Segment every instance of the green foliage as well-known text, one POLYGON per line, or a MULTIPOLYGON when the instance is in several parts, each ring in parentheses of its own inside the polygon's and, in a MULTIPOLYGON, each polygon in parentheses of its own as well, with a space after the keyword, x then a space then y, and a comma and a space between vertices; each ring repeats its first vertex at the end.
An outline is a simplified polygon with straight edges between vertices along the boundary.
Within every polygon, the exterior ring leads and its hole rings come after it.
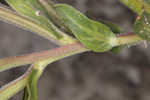
POLYGON ((134 28, 135 32, 142 38, 145 40, 146 40, 150 41, 150 9, 148 11, 147 8, 150 8, 150 4, 150 0, 144 0, 142 1, 143 5, 143 6, 141 14, 138 16, 136 22, 135 20, 134 28))
POLYGON ((114 34, 111 30, 110 28, 105 25, 101 23, 99 23, 95 21, 91 20, 72 7, 68 5, 62 4, 60 4, 56 6, 58 13, 64 22, 70 29, 76 37, 82 44, 91 50, 95 51, 96 52, 102 52, 109 51, 114 46, 115 40, 116 38, 114 34))
POLYGON ((142 15, 139 17, 137 19, 134 26, 134 29, 137 34, 144 39, 150 41, 150 14, 144 11, 142 15))
POLYGON ((119 0, 128 7, 139 15, 143 12, 143 7, 149 14, 150 12, 150 8, 149 3, 150 1, 148 0, 119 0))
POLYGON ((8 9, 4 7, 0 7, 0 18, 21 26, 26 29, 30 29, 31 31, 36 32, 40 35, 50 40, 57 40, 53 43, 59 42, 61 47, 54 49, 26 55, 6 58, 0 60, 0 71, 9 70, 7 69, 13 68, 17 66, 28 64, 32 64, 24 75, 10 83, 1 88, 0 89, 0 100, 4 100, 8 99, 25 87, 26 87, 24 100, 38 100, 37 89, 37 84, 38 80, 42 74, 46 66, 51 63, 69 56, 84 52, 91 50, 95 52, 103 52, 111 50, 112 52, 117 53, 127 44, 131 44, 136 43, 142 40, 141 37, 147 40, 150 40, 149 36, 150 30, 149 32, 150 26, 149 27, 150 17, 150 10, 149 8, 150 0, 120 0, 134 11, 140 15, 135 23, 135 30, 138 35, 134 34, 129 34, 123 35, 119 37, 115 35, 122 33, 122 29, 116 25, 109 22, 103 21, 101 23, 90 19, 78 11, 74 8, 68 5, 62 4, 55 5, 52 3, 45 0, 6 0, 8 3, 19 15, 8 9), (71 31, 77 39, 75 39, 64 32, 68 32, 71 31), (63 29, 65 30, 60 30, 63 29))
POLYGON ((21 15, 24 16, 32 21, 36 23, 42 27, 46 30, 55 35, 58 39, 61 38, 61 35, 60 35, 56 32, 54 30, 51 26, 52 26, 52 22, 49 20, 47 12, 45 11, 43 7, 39 4, 38 0, 6 0, 9 5, 14 9, 21 15))
POLYGON ((150 0, 119 0, 122 2, 138 14, 137 20, 135 21, 134 26, 134 30, 136 33, 138 35, 142 38, 146 40, 150 41, 150 0))

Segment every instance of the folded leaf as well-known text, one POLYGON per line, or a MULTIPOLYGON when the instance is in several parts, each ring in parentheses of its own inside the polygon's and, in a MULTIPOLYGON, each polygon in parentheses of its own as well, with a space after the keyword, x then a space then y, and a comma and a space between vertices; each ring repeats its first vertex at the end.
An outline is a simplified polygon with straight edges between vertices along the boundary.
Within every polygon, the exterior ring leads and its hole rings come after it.
POLYGON ((57 27, 61 28, 64 32, 71 33, 71 32, 68 28, 68 26, 67 28, 61 19, 60 19, 56 11, 55 4, 50 0, 39 0, 40 5, 43 7, 48 14, 50 16, 48 16, 57 27))
POLYGON ((50 32, 50 34, 53 34, 56 38, 60 39, 59 38, 62 36, 60 35, 54 31, 55 30, 51 27, 52 25, 51 21, 48 19, 48 15, 44 9, 39 3, 38 0, 6 0, 8 4, 20 14, 23 16, 24 16, 32 21, 36 23, 42 27, 46 30, 50 32))
POLYGON ((113 33, 110 28, 103 24, 92 20, 88 18, 74 8, 68 5, 63 4, 59 4, 55 6, 57 7, 56 8, 58 13, 66 25, 67 26, 68 26, 75 36, 83 45, 89 49, 90 49, 96 52, 103 52, 108 51, 112 49, 113 46, 114 48, 116 37, 113 33))

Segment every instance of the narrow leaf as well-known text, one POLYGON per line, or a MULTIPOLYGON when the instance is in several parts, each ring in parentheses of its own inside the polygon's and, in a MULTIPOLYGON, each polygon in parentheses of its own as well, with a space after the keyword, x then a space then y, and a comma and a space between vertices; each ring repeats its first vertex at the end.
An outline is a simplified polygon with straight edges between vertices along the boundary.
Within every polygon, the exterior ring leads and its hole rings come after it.
POLYGON ((48 14, 49 16, 48 15, 49 19, 51 19, 52 20, 54 24, 65 31, 65 32, 70 33, 71 33, 70 29, 67 27, 66 26, 59 16, 56 11, 55 4, 50 0, 38 0, 39 2, 48 14))
POLYGON ((58 45, 63 45, 70 44, 76 42, 76 40, 70 36, 61 32, 62 31, 57 31, 57 33, 59 33, 63 36, 62 38, 58 40, 56 36, 48 30, 44 29, 46 28, 41 27, 41 25, 37 24, 37 22, 30 20, 29 19, 19 15, 15 12, 9 9, 3 5, 0 4, 0 20, 4 21, 5 22, 10 23, 17 26, 18 27, 22 28, 26 30, 28 30, 37 34, 40 36, 41 36, 49 40, 58 45))
POLYGON ((8 4, 20 14, 23 16, 24 16, 29 19, 33 21, 39 25, 46 30, 50 32, 50 34, 52 34, 56 36, 58 40, 59 39, 61 38, 61 35, 55 32, 56 31, 52 28, 52 24, 51 22, 48 18, 48 16, 44 9, 41 7, 37 0, 6 0, 8 4))

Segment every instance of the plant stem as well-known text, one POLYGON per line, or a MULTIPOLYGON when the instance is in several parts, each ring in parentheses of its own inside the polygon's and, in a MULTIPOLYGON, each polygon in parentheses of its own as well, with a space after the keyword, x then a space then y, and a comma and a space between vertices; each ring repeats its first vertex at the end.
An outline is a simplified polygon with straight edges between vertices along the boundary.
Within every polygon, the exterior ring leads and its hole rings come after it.
POLYGON ((122 36, 122 34, 117 36, 117 41, 115 46, 128 45, 137 43, 143 40, 143 39, 139 37, 139 36, 134 33, 126 33, 128 34, 123 34, 122 36))
MULTIPOLYGON (((66 57, 76 54, 84 52, 89 50, 84 47, 83 45, 78 42, 76 42, 76 43, 60 47, 60 48, 53 49, 48 51, 44 51, 37 53, 30 54, 22 56, 13 57, 1 59, 0 62, 0 70, 3 71, 7 69, 13 68, 20 65, 29 64, 35 62, 34 64, 31 72, 29 71, 23 76, 20 78, 7 85, 0 89, 0 97, 3 97, 4 99, 5 100, 8 98, 9 98, 19 91, 20 90, 24 88, 27 84, 29 82, 29 86, 30 92, 32 94, 28 94, 30 95, 32 99, 30 100, 37 100, 37 82, 43 71, 46 66, 51 63, 58 60, 63 58, 66 57), (13 90, 13 89, 15 90, 10 92, 8 91, 13 90), (30 78, 29 78, 29 75, 31 75, 30 78), (29 79, 29 81, 28 82, 28 77, 29 79)), ((140 41, 143 39, 139 38, 136 34, 134 34, 128 33, 130 34, 122 35, 117 36, 118 42, 118 43, 116 46, 135 43, 140 41)))
MULTIPOLYGON (((30 95, 31 97, 27 100, 36 100, 38 99, 37 86, 38 81, 43 72, 43 71, 47 65, 57 60, 59 58, 55 57, 57 58, 51 59, 52 58, 48 59, 42 61, 36 62, 32 65, 34 69, 33 70, 29 80, 29 89, 30 89, 29 93, 31 93, 30 95)), ((142 40, 141 39, 141 38, 135 34, 131 33, 127 33, 129 34, 117 36, 118 41, 118 45, 131 44, 136 43, 142 40)), ((82 47, 84 48, 83 45, 82 47)))
MULTIPOLYGON (((2 71, 12 68, 22 65, 29 64, 42 60, 49 59, 53 59, 53 61, 55 61, 63 58, 66 57, 77 54, 88 51, 90 51, 83 46, 83 45, 78 42, 75 42, 75 43, 57 48, 50 50, 38 52, 36 53, 28 54, 21 56, 11 57, 0 59, 0 71, 2 71)), ((117 41, 115 46, 119 46, 123 45, 132 44, 139 42, 142 40, 140 37, 135 34, 131 33, 129 33, 125 35, 121 35, 117 36, 117 41)))
POLYGON ((6 85, 1 88, 0 89, 0 100, 7 100, 11 97, 17 93, 22 89, 25 87, 28 82, 29 77, 32 72, 32 68, 34 67, 30 67, 26 73, 22 76, 17 79, 6 85))
MULTIPOLYGON (((54 35, 34 22, 30 20, 19 15, 3 6, 0 6, 0 18, 10 22, 16 25, 34 32, 41 36, 50 40, 57 44, 62 45, 66 45, 59 48, 54 49, 46 51, 19 56, 0 59, 0 71, 3 71, 12 68, 22 65, 34 63, 27 72, 23 76, 7 85, 6 85, 0 89, 0 97, 4 100, 8 99, 26 86, 28 85, 28 91, 25 91, 28 93, 29 97, 28 99, 27 95, 25 99, 30 100, 37 100, 38 96, 37 95, 37 83, 44 70, 47 65, 53 62, 72 55, 78 54, 83 52, 90 51, 87 49, 75 39, 59 30, 55 25, 50 26, 55 29, 54 30, 62 36, 62 37, 63 38, 59 39, 54 35)), ((64 28, 64 29, 68 31, 68 30, 63 23, 57 14, 54 7, 48 1, 44 0, 39 0, 42 5, 44 6, 51 18, 55 23, 57 25, 64 28)), ((127 34, 125 35, 121 35, 117 36, 116 46, 117 46, 136 43, 142 40, 140 37, 135 34, 127 34)))
POLYGON ((28 86, 29 91, 28 92, 30 96, 28 96, 30 97, 26 99, 29 100, 38 100, 38 94, 37 87, 37 83, 39 79, 42 74, 44 69, 40 69, 41 65, 38 64, 38 62, 30 66, 33 66, 33 69, 29 79, 28 86))
POLYGON ((21 56, 11 57, 0 59, 0 71, 3 71, 8 69, 13 68, 17 66, 28 64, 32 64, 31 63, 47 59, 52 59, 54 61, 61 59, 65 57, 66 57, 76 54, 81 53, 89 50, 87 49, 83 46, 83 45, 78 42, 68 45, 53 49, 52 50, 44 51, 36 53, 28 54, 21 56))
POLYGON ((46 66, 51 63, 55 61, 52 59, 48 59, 44 60, 41 61, 37 62, 36 62, 30 66, 33 66, 33 69, 29 79, 28 86, 27 87, 29 91, 25 91, 27 95, 28 93, 29 95, 29 97, 25 97, 25 99, 23 100, 37 100, 38 98, 37 84, 39 79, 43 72, 46 66))
POLYGON ((30 100, 31 96, 31 95, 30 91, 31 93, 30 88, 28 82, 24 90, 24 95, 23 100, 30 100))

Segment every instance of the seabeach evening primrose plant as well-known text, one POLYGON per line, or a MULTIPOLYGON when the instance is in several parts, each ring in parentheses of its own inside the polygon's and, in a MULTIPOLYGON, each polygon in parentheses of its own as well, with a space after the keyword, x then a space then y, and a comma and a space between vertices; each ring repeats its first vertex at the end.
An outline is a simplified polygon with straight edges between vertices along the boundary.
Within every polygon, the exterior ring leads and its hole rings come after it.
POLYGON ((38 80, 42 74, 45 67, 49 64, 64 58, 70 56, 81 53, 90 51, 102 53, 100 52, 106 52, 110 51, 115 53, 120 51, 124 47, 128 45, 132 46, 142 41, 150 41, 150 0, 119 0, 124 4, 131 9, 138 15, 134 25, 134 32, 124 33, 118 26, 106 21, 99 22, 90 19, 77 10, 71 6, 66 4, 56 4, 49 0, 5 0, 9 5, 14 11, 1 4, 0 7, 0 18, 2 21, 9 22, 22 28, 26 30, 29 30, 58 45, 60 47, 49 50, 33 53, 20 56, 11 57, 0 59, 0 72, 13 68, 18 67, 22 65, 31 64, 29 68, 25 74, 19 78, 15 80, 0 88, 0 100, 7 100, 23 89, 25 89, 24 94, 24 100, 38 100, 37 89, 37 84, 38 80))

